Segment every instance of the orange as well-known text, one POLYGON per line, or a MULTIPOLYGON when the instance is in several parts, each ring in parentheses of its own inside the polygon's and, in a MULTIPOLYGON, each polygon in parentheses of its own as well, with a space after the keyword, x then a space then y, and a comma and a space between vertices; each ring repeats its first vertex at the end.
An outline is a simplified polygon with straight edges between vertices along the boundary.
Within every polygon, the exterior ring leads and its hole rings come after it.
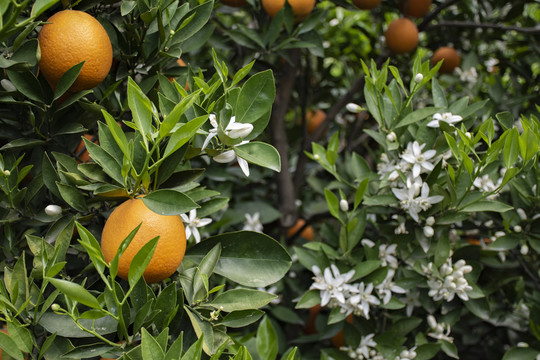
MULTIPOLYGON (((290 227, 287 231, 287 236, 290 237, 297 233, 298 230, 303 227, 306 222, 304 219, 299 218, 294 226, 290 227)), ((311 242, 314 238, 314 233, 313 229, 311 225, 308 225, 300 234, 301 237, 311 242)))
MULTIPOLYGON (((346 345, 345 344, 344 330, 342 329, 335 335, 331 338, 331 342, 334 347, 338 349, 346 345)), ((346 319, 347 323, 352 324, 353 324, 354 320, 353 315, 349 314, 346 319)))
MULTIPOLYGON (((89 162, 91 158, 85 146, 85 142, 81 139, 80 143, 79 143, 74 151, 74 153, 79 163, 85 163, 89 162)), ((88 134, 84 134, 83 137, 96 144, 98 143, 98 141, 96 137, 92 135, 88 134)))
POLYGON ((433 0, 400 0, 399 5, 400 9, 406 16, 419 18, 425 16, 429 11, 433 0))
POLYGON ((358 8, 364 10, 370 10, 375 8, 379 6, 382 1, 383 0, 352 0, 353 4, 358 8))
POLYGON ((129 245, 120 258, 118 269, 118 276, 127 280, 130 265, 133 258, 144 245, 155 237, 160 236, 153 256, 143 275, 147 283, 154 283, 165 279, 174 273, 182 261, 185 253, 186 245, 186 238, 185 229, 180 216, 167 216, 158 214, 152 211, 143 203, 141 198, 127 200, 121 204, 111 213, 104 226, 101 238, 101 248, 105 259, 108 263, 113 259, 122 241, 141 223, 141 226, 129 245))
POLYGON ((417 47, 419 40, 419 35, 417 27, 415 23, 409 19, 405 18, 400 18, 391 22, 386 31, 385 34, 386 45, 393 53, 398 54, 408 53, 412 51, 417 47))
POLYGON ((306 129, 308 133, 308 134, 312 134, 322 123, 326 118, 326 114, 323 110, 319 109, 318 109, 314 111, 313 110, 309 110, 306 114, 306 129))
POLYGON ((309 334, 313 334, 317 333, 316 324, 316 319, 322 308, 320 304, 317 304, 309 309, 309 315, 308 319, 304 328, 304 332, 309 335, 309 334))
MULTIPOLYGON (((296 20, 301 20, 308 16, 314 8, 315 4, 315 0, 288 0, 288 2, 292 8, 294 15, 296 20)), ((270 17, 274 17, 285 5, 285 0, 262 0, 262 4, 264 9, 270 17)))
POLYGON ((433 54, 431 61, 432 66, 435 66, 439 61, 444 60, 439 69, 439 73, 452 73, 456 67, 460 66, 461 60, 460 56, 454 48, 450 47, 439 47, 433 54))
POLYGON ((71 67, 85 60, 85 62, 79 75, 70 89, 73 92, 92 89, 103 81, 111 68, 113 55, 111 42, 103 26, 92 16, 81 11, 73 10, 63 10, 50 17, 39 33, 38 38, 41 55, 39 62, 39 67, 50 86, 54 89, 62 75, 71 67))
POLYGON ((222 3, 228 6, 233 7, 241 7, 245 5, 246 5, 247 1, 245 0, 221 0, 222 3))

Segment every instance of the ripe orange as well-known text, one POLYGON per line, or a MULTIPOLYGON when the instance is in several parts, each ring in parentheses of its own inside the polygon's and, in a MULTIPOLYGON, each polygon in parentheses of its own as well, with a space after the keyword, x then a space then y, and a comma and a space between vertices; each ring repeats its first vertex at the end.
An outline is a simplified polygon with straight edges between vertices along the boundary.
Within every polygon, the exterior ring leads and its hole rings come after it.
MULTIPOLYGON (((75 155, 78 162, 81 163, 85 163, 89 162, 91 158, 85 146, 85 142, 81 139, 80 143, 79 143, 74 151, 74 155, 75 155)), ((84 134, 83 137, 96 144, 98 143, 98 141, 96 137, 92 135, 88 134, 84 134)))
POLYGON ((448 74, 453 72, 455 68, 459 66, 461 62, 461 58, 457 51, 451 47, 439 47, 433 54, 431 61, 432 66, 436 65, 439 61, 444 60, 439 69, 439 72, 448 74))
POLYGON ((157 236, 160 236, 156 249, 150 262, 143 275, 144 279, 149 283, 154 283, 165 279, 174 273, 182 261, 185 253, 186 245, 186 238, 185 229, 180 216, 167 216, 158 214, 152 211, 143 203, 141 198, 127 200, 120 205, 111 213, 104 226, 101 239, 101 247, 105 259, 108 263, 113 259, 122 241, 141 223, 142 224, 132 241, 120 258, 118 269, 118 276, 124 279, 128 278, 129 267, 134 256, 145 244, 157 236))
POLYGON ((408 53, 412 51, 417 47, 419 40, 419 33, 416 24, 408 18, 400 18, 391 22, 386 31, 385 34, 386 45, 393 53, 398 54, 408 53))
POLYGON ((326 114, 323 110, 319 109, 318 109, 314 111, 313 110, 309 110, 306 114, 306 129, 308 133, 308 134, 312 134, 321 124, 325 119, 326 118, 326 114))
POLYGON ((244 6, 247 2, 246 0, 221 0, 222 3, 228 6, 233 7, 240 7, 244 6))
MULTIPOLYGON (((294 226, 290 227, 287 231, 287 236, 291 237, 292 236, 301 228, 303 227, 306 222, 304 219, 299 218, 295 224, 294 226)), ((308 225, 300 234, 301 237, 311 242, 314 238, 314 233, 313 229, 311 225, 308 225)))
POLYGON ((78 77, 70 89, 74 92, 93 88, 103 81, 111 68, 113 55, 111 42, 103 26, 92 16, 81 11, 73 10, 63 10, 50 17, 39 33, 38 38, 41 55, 39 62, 39 67, 45 78, 54 90, 61 76, 71 67, 85 60, 85 62, 78 77))
POLYGON ((317 333, 316 324, 316 319, 322 308, 320 304, 317 304, 309 309, 309 315, 308 319, 304 328, 304 332, 309 335, 309 334, 313 334, 317 333))
POLYGON ((406 16, 419 18, 425 16, 429 11, 433 0, 400 0, 399 5, 400 9, 406 16))
POLYGON ((358 8, 364 10, 370 10, 375 8, 379 6, 382 1, 383 0, 352 0, 353 4, 358 8))
MULTIPOLYGON (((331 342, 334 347, 338 349, 344 346, 345 346, 344 330, 342 329, 335 335, 331 338, 331 342)), ((353 314, 349 314, 346 319, 347 323, 352 324, 353 324, 354 320, 353 314)))
MULTIPOLYGON (((315 0, 287 0, 290 5, 291 6, 296 20, 301 20, 308 16, 314 8, 315 4, 315 0)), ((264 9, 270 17, 274 17, 285 5, 285 0, 262 0, 262 4, 264 9)))

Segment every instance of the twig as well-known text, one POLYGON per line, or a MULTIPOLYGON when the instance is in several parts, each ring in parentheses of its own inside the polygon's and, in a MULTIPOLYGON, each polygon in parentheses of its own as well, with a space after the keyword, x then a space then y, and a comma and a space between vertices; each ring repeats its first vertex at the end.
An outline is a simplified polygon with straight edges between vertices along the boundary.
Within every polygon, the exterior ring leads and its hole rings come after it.
POLYGON ((480 28, 487 29, 491 29, 499 31, 512 31, 529 34, 540 34, 540 27, 522 27, 509 25, 505 25, 489 23, 478 23, 466 21, 442 21, 435 24, 430 25, 425 29, 448 28, 453 27, 480 28))
POLYGON ((418 30, 421 31, 425 30, 425 29, 437 16, 441 11, 459 1, 460 0, 447 0, 447 1, 438 6, 431 12, 426 15, 418 26, 418 30))

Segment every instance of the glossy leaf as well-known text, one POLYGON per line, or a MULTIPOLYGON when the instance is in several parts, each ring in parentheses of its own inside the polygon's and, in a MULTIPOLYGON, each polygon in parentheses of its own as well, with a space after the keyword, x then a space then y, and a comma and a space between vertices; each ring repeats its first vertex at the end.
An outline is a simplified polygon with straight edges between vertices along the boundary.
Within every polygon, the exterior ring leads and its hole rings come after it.
POLYGON ((80 303, 95 309, 101 309, 99 301, 87 290, 82 286, 76 283, 69 281, 60 279, 52 278, 47 278, 48 281, 59 290, 70 298, 80 303))
POLYGON ((192 199, 181 192, 175 190, 161 189, 150 193, 142 199, 145 205, 151 210, 161 215, 178 215, 186 213, 191 210, 199 207, 192 199))
POLYGON ((151 127, 153 114, 151 101, 146 96, 132 78, 128 78, 128 86, 127 90, 128 100, 128 104, 133 116, 133 121, 142 136, 147 149, 148 149, 148 136, 151 130, 151 127))
POLYGON ((64 73, 60 78, 54 90, 54 100, 57 100, 68 91, 77 78, 84 64, 84 60, 83 62, 77 64, 73 66, 64 73))
POLYGON ((158 242, 160 236, 158 236, 144 244, 141 248, 133 258, 131 262, 128 274, 128 280, 131 287, 135 286, 135 285, 143 275, 143 274, 151 260, 158 242))
POLYGON ((260 166, 268 168, 277 172, 281 171, 281 163, 280 156, 278 152, 272 145, 261 142, 251 142, 241 145, 235 146, 234 149, 235 153, 240 157, 250 162, 260 166))
POLYGON ((269 318, 265 316, 259 325, 257 332, 256 343, 258 353, 262 360, 275 360, 278 352, 278 341, 276 332, 269 318))
POLYGON ((290 256, 280 244, 270 237, 261 233, 246 231, 239 231, 211 237, 190 248, 186 254, 185 258, 197 263, 219 242, 222 248, 221 256, 214 270, 218 274, 226 277, 244 286, 257 287, 265 287, 281 279, 287 272, 291 264, 290 256))
POLYGON ((248 79, 243 85, 237 101, 235 112, 236 122, 241 123, 251 123, 257 120, 271 109, 275 95, 275 88, 273 75, 271 69, 257 74, 248 79))
POLYGON ((236 288, 238 289, 232 289, 220 294, 208 304, 217 309, 223 308, 223 311, 228 312, 243 310, 257 309, 267 304, 277 297, 275 295, 262 291, 250 289, 236 288))

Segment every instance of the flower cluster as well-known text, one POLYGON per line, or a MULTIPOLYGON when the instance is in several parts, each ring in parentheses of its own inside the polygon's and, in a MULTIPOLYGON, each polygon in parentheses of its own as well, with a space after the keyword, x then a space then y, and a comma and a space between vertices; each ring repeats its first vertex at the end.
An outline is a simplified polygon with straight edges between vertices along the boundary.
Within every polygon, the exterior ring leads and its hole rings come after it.
POLYGON ((454 341, 453 337, 450 337, 451 328, 450 325, 443 323, 438 323, 436 319, 433 315, 428 315, 427 321, 429 326, 431 330, 427 335, 438 340, 443 340, 451 343, 454 341))
POLYGON ((433 263, 430 263, 426 266, 422 265, 422 269, 428 276, 428 285, 430 289, 428 294, 436 301, 443 300, 443 299, 449 302, 453 300, 456 294, 460 298, 465 301, 469 300, 468 294, 472 289, 464 275, 472 271, 472 267, 466 264, 464 260, 459 260, 454 264, 452 264, 452 259, 448 258, 446 262, 439 268, 438 277, 433 269, 433 263))
POLYGON ((376 350, 377 343, 373 340, 374 334, 370 334, 366 336, 362 336, 360 343, 357 347, 344 346, 339 350, 345 351, 350 359, 367 360, 385 360, 382 354, 376 350))

